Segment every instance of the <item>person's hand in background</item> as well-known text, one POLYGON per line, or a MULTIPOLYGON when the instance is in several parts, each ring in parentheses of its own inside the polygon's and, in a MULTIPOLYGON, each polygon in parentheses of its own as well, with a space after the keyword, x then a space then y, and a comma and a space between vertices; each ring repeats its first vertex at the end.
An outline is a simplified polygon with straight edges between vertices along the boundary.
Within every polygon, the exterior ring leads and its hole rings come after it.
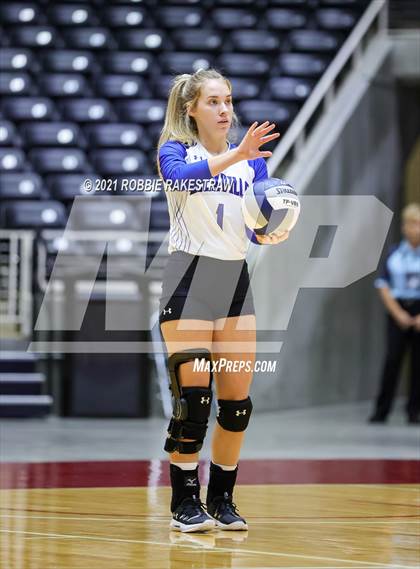
POLYGON ((412 317, 412 319, 414 323, 413 325, 415 330, 419 332, 420 332, 420 314, 416 315, 417 316, 412 317))
POLYGON ((399 327, 405 330, 409 328, 414 325, 415 325, 415 319, 406 311, 402 309, 396 312, 393 316, 395 320, 399 327))

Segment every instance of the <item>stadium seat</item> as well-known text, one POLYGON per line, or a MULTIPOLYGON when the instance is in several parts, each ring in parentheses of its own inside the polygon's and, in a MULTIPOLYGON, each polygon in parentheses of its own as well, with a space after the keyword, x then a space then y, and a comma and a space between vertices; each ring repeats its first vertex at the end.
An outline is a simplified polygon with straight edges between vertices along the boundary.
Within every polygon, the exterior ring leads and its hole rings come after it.
POLYGON ((21 149, 17 149, 12 147, 0 147, 0 172, 9 171, 21 171, 25 164, 25 154, 21 149))
POLYGON ((116 49, 117 44, 111 33, 107 28, 99 27, 80 27, 76 28, 72 28, 61 31, 67 45, 77 49, 91 49, 95 50, 102 49, 116 49))
POLYGON ((327 67, 327 63, 324 58, 310 54, 286 53, 279 56, 279 63, 281 71, 284 75, 302 77, 310 77, 317 78, 321 76, 327 67))
POLYGON ((200 68, 207 69, 213 65, 213 58, 210 54, 203 52, 173 52, 171 53, 165 53, 161 55, 159 59, 162 71, 169 74, 193 73, 200 68))
POLYGON ((3 111, 5 116, 10 119, 15 121, 42 120, 53 119, 56 113, 51 99, 44 97, 4 97, 3 111))
POLYGON ((151 207, 150 220, 150 224, 149 231, 165 231, 169 229, 169 217, 167 203, 162 200, 153 200, 151 207))
POLYGON ((197 7, 183 6, 171 6, 169 7, 166 6, 157 8, 156 18, 160 25, 161 25, 165 28, 174 29, 180 29, 198 27, 202 22, 204 17, 204 13, 202 9, 197 7))
POLYGON ((52 97, 63 97, 87 95, 89 96, 92 94, 89 85, 84 76, 80 74, 58 73, 43 73, 38 76, 38 82, 42 93, 52 97))
POLYGON ((260 99, 256 100, 243 101, 238 105, 240 113, 244 120, 244 122, 250 125, 255 121, 262 122, 267 120, 276 123, 277 126, 286 126, 290 124, 297 113, 297 107, 291 103, 282 103, 271 101, 262 101, 260 99))
POLYGON ((16 146, 17 144, 18 136, 15 128, 13 123, 4 120, 0 120, 0 146, 16 146))
POLYGON ((2 172, 0 179, 0 199, 26 199, 30 198, 34 199, 38 199, 46 197, 46 193, 43 189, 42 179, 38 174, 31 172, 16 173, 14 172, 2 172))
POLYGON ((98 98, 82 98, 78 99, 68 99, 61 101, 60 106, 63 112, 65 118, 71 121, 84 123, 85 122, 94 122, 107 121, 115 119, 115 115, 110 102, 106 99, 98 98))
POLYGON ((28 155, 30 161, 34 164, 35 168, 38 172, 46 174, 56 172, 83 172, 87 170, 88 166, 87 160, 85 154, 80 148, 37 148, 30 151, 28 155))
POLYGON ((110 175, 124 175, 145 174, 149 171, 145 154, 139 150, 135 149, 123 150, 117 149, 107 150, 95 150, 91 152, 90 156, 96 171, 103 176, 110 175))
POLYGON ((347 10, 333 9, 319 9, 316 14, 316 19, 319 27, 330 30, 350 30, 355 24, 357 20, 357 17, 354 13, 347 10))
POLYGON ((278 34, 264 30, 234 30, 230 36, 230 40, 235 51, 250 52, 269 52, 278 51, 280 44, 278 34))
POLYGON ((266 11, 266 21, 269 28, 280 30, 289 31, 291 30, 305 27, 307 23, 307 16, 305 12, 291 9, 280 9, 273 8, 266 11))
POLYGON ((0 95, 35 95, 35 90, 31 76, 27 73, 23 73, 17 72, 9 73, 5 72, 0 74, 0 95))
POLYGON ((7 202, 1 206, 2 214, 2 220, 6 228, 21 229, 39 229, 55 227, 64 227, 66 222, 67 216, 65 208, 62 203, 50 200, 43 200, 39 201, 29 200, 18 200, 7 202))
POLYGON ((133 75, 119 75, 101 75, 97 77, 94 84, 97 91, 99 93, 104 97, 114 98, 139 97, 150 97, 151 95, 150 91, 144 78, 133 75))
POLYGON ((87 3, 59 3, 53 2, 55 3, 48 3, 48 16, 53 23, 59 26, 70 26, 93 25, 97 24, 98 22, 93 6, 92 6, 87 3))
POLYGON ((262 55, 230 53, 220 55, 216 66, 219 68, 228 76, 242 76, 259 77, 267 75, 270 69, 270 64, 266 57, 262 55))
POLYGON ((240 28, 252 28, 256 25, 257 21, 256 13, 250 10, 239 8, 215 8, 212 12, 212 17, 214 25, 216 29, 226 29, 228 30, 240 28))
POLYGON ((72 123, 58 122, 41 122, 37 123, 26 123, 22 125, 21 132, 26 145, 31 147, 38 146, 84 146, 84 140, 78 125, 72 123))
POLYGON ((289 40, 291 51, 300 52, 325 53, 334 53, 338 51, 341 43, 341 38, 336 34, 319 30, 297 30, 290 33, 289 40))
POLYGON ((35 2, 7 2, 0 6, 0 19, 5 25, 24 24, 32 24, 40 22, 42 18, 41 14, 42 10, 40 6, 35 2))
POLYGON ((171 45, 166 34, 164 34, 162 30, 149 28, 147 29, 125 29, 119 32, 118 37, 121 46, 125 49, 147 51, 158 51, 164 49, 170 49, 171 45))
POLYGON ((268 89, 272 99, 279 100, 300 102, 304 102, 309 95, 314 85, 314 82, 304 78, 282 77, 277 77, 269 80, 268 85, 268 89))
POLYGON ((118 123, 90 125, 84 128, 87 136, 90 147, 107 148, 122 148, 139 147, 143 149, 150 149, 150 142, 147 137, 144 128, 137 124, 132 122, 128 123, 118 123))
POLYGON ((13 45, 18 45, 23 47, 36 48, 43 48, 56 46, 57 47, 63 47, 63 43, 54 27, 45 25, 31 26, 24 26, 20 25, 20 26, 12 28, 9 31, 13 45))
POLYGON ((104 10, 104 18, 107 24, 111 27, 143 27, 149 23, 150 23, 150 18, 144 7, 135 5, 127 6, 115 6, 106 6, 104 10))
POLYGON ((103 66, 109 73, 123 73, 148 74, 153 67, 154 60, 151 54, 143 52, 128 52, 120 51, 118 52, 113 52, 105 54, 103 61, 103 66))
POLYGON ((122 118, 127 121, 136 123, 147 124, 159 122, 158 123, 163 122, 166 106, 166 101, 155 99, 146 99, 142 100, 127 100, 117 104, 117 107, 122 118))
POLYGON ((79 201, 76 208, 73 208, 68 227, 74 230, 119 230, 123 231, 132 230, 136 230, 139 224, 136 211, 127 200, 113 197, 105 197, 97 198, 86 197, 79 201))
POLYGON ((0 70, 3 71, 17 71, 15 70, 24 71, 29 70, 33 71, 37 69, 34 65, 33 56, 30 50, 21 48, 2 48, 0 51, 0 70))
POLYGON ((40 56, 40 58, 44 68, 48 71, 61 73, 62 72, 69 72, 90 73, 97 69, 97 65, 93 53, 87 50, 49 50, 40 56))
POLYGON ((84 188, 84 183, 88 178, 92 184, 92 193, 95 188, 96 180, 99 180, 100 176, 93 174, 77 174, 51 174, 46 177, 46 182, 51 194, 55 199, 66 202, 66 201, 73 200, 76 196, 88 194, 84 188))
POLYGON ((232 84, 232 89, 233 101, 237 100, 250 99, 254 99, 258 97, 260 93, 261 84, 258 80, 250 78, 238 77, 232 77, 230 80, 232 84))
POLYGON ((177 30, 172 33, 173 40, 178 51, 201 51, 205 50, 211 52, 218 51, 223 45, 223 35, 217 30, 201 28, 202 29, 191 29, 186 33, 182 30, 177 30))

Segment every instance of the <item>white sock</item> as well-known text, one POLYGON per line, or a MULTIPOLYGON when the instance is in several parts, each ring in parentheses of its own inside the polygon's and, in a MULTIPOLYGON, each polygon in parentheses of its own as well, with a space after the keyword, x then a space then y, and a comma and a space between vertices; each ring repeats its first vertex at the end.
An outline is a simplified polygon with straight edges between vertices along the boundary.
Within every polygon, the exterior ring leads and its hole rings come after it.
POLYGON ((170 463, 182 469, 183 470, 194 470, 197 468, 198 464, 198 462, 184 463, 179 463, 174 462, 170 463))
POLYGON ((234 471, 237 467, 237 465, 232 466, 228 465, 224 465, 213 463, 214 464, 217 466, 218 466, 224 470, 225 471, 234 471))

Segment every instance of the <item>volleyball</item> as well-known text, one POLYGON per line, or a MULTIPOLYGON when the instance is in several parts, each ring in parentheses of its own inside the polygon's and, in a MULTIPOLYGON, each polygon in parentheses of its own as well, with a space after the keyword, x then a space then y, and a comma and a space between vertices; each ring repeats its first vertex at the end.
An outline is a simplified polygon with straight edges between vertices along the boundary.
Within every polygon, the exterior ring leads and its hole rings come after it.
POLYGON ((265 235, 273 232, 290 231, 295 225, 298 219, 300 212, 300 202, 297 193, 289 183, 284 180, 277 178, 268 178, 268 179, 257 182, 246 190, 242 202, 242 209, 246 226, 258 235, 265 235))

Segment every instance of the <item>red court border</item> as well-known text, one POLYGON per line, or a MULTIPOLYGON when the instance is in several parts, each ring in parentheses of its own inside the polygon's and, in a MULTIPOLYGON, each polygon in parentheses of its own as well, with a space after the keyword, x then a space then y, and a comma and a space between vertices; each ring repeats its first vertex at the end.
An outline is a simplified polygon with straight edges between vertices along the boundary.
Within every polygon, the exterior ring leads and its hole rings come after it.
MULTIPOLYGON (((412 460, 343 459, 305 460, 275 459, 271 460, 240 460, 238 484, 420 484, 420 461, 412 460)), ((136 461, 102 461, 30 463, 0 463, 0 489, 51 488, 100 488, 159 486, 170 486, 168 462, 164 460, 140 460, 136 461)), ((201 476, 203 484, 207 484, 208 462, 201 461, 201 476)))

